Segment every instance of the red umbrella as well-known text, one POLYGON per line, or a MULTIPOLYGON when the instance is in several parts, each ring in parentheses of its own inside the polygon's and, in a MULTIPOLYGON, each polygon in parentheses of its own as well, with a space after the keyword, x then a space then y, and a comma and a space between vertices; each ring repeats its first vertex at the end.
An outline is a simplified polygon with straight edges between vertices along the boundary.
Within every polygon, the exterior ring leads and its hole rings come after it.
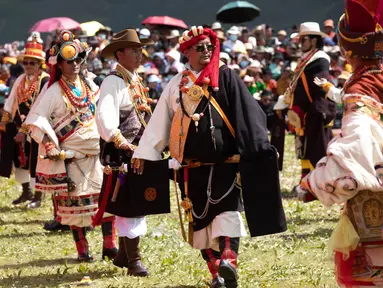
POLYGON ((51 32, 57 29, 62 30, 66 29, 68 30, 80 28, 80 23, 70 18, 66 17, 55 17, 53 18, 49 18, 41 20, 36 23, 30 28, 29 32, 37 31, 38 32, 51 32))
POLYGON ((149 25, 158 25, 171 26, 180 28, 185 29, 189 28, 188 27, 185 23, 185 22, 179 19, 174 18, 167 16, 153 16, 146 18, 142 23, 142 25, 148 24, 149 25))

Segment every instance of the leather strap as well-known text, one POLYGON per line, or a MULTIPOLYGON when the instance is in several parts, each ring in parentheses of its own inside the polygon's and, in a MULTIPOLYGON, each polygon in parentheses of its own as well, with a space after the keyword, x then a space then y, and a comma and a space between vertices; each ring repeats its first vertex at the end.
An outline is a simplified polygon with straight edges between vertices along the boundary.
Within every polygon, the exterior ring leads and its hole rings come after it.
POLYGON ((303 84, 303 85, 306 93, 309 99, 310 103, 314 102, 313 101, 311 95, 309 91, 309 89, 306 76, 304 72, 303 71, 301 76, 303 84))
POLYGON ((177 205, 178 209, 179 221, 180 221, 181 233, 184 240, 186 242, 188 241, 186 235, 186 233, 183 222, 182 217, 181 205, 180 204, 179 199, 177 180, 177 172, 178 171, 174 170, 174 186, 176 194, 177 205))

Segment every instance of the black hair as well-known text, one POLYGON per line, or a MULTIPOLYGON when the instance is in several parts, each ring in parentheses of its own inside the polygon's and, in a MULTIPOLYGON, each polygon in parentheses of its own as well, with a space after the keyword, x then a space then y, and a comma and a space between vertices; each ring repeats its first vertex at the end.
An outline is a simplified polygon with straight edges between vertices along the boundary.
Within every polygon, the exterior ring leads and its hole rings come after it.
POLYGON ((126 49, 124 48, 119 48, 121 49, 117 49, 114 53, 114 56, 117 61, 119 60, 117 54, 117 52, 122 52, 126 49))
POLYGON ((272 75, 272 73, 269 67, 263 67, 262 70, 262 74, 264 75, 268 75, 266 74, 272 75))
POLYGON ((318 35, 309 35, 307 36, 311 39, 309 40, 316 39, 317 39, 316 44, 316 48, 319 49, 323 49, 324 45, 324 42, 322 36, 318 35))
POLYGON ((20 76, 23 72, 24 74, 24 69, 22 65, 19 63, 11 65, 9 70, 11 75, 11 76, 16 77, 20 76))

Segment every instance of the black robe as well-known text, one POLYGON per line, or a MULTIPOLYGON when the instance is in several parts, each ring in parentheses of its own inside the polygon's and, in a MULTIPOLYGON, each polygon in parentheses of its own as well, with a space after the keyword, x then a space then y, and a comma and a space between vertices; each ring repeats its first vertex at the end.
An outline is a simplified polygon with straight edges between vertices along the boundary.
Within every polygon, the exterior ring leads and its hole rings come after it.
MULTIPOLYGON (((242 192, 243 202, 248 225, 252 237, 282 232, 286 230, 286 222, 280 192, 279 175, 276 149, 269 144, 266 123, 266 116, 243 82, 236 73, 225 65, 220 67, 219 78, 219 89, 217 93, 210 91, 228 118, 235 131, 235 139, 231 134, 225 123, 212 106, 212 117, 215 128, 214 133, 216 141, 216 150, 211 136, 209 108, 204 111, 205 116, 199 121, 198 132, 196 131, 194 123, 190 124, 184 152, 184 159, 194 159, 202 162, 217 163, 213 172, 211 198, 218 199, 227 192, 234 180, 238 170, 241 174, 242 192), (240 164, 222 164, 226 159, 235 154, 241 154, 240 164)), ((192 200, 197 216, 203 212, 207 198, 207 186, 210 170, 209 165, 197 168, 189 169, 189 196, 192 200)), ((218 204, 210 205, 208 214, 204 219, 200 220, 193 217, 194 230, 197 231, 207 226, 219 214, 226 211, 242 211, 242 205, 241 194, 239 188, 234 188, 232 192, 218 204)), ((198 114, 206 105, 208 99, 204 98, 196 109, 198 114)), ((180 188, 184 194, 183 173, 180 170, 180 188)))
MULTIPOLYGON (((30 176, 34 179, 36 172, 36 168, 38 157, 38 144, 31 138, 31 143, 26 140, 21 146, 14 141, 14 137, 18 134, 18 130, 22 125, 22 121, 19 115, 27 116, 30 110, 30 101, 28 101, 29 105, 25 103, 20 104, 13 120, 6 125, 6 132, 2 132, 1 142, 0 169, 0 176, 9 178, 12 172, 13 165, 17 168, 25 169, 30 171, 30 176), (20 162, 20 149, 22 149, 25 156, 26 164, 22 166, 20 162)), ((49 75, 41 79, 39 94, 44 86, 49 80, 49 75)))
POLYGON ((332 137, 332 128, 327 126, 334 120, 336 112, 336 104, 325 98, 326 94, 321 87, 317 86, 314 82, 314 77, 329 79, 329 67, 330 63, 324 58, 320 58, 307 65, 304 70, 310 94, 312 98, 312 104, 310 101, 306 92, 301 77, 298 81, 294 94, 294 101, 293 105, 299 106, 306 115, 304 128, 305 132, 304 136, 300 137, 300 141, 306 148, 296 152, 302 159, 308 159, 314 167, 320 159, 326 155, 327 146, 332 137))

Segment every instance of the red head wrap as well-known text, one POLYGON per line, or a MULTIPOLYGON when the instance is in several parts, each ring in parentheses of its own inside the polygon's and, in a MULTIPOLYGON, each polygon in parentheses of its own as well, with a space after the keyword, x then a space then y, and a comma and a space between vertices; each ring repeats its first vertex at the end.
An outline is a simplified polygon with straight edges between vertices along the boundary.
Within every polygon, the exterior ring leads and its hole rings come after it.
POLYGON ((203 84, 203 79, 207 78, 211 79, 209 85, 213 87, 214 90, 218 90, 219 57, 220 51, 220 44, 216 34, 210 29, 199 26, 194 26, 189 30, 184 32, 179 40, 180 44, 180 49, 181 53, 182 53, 189 48, 197 44, 198 42, 207 38, 210 38, 211 42, 215 47, 212 53, 212 56, 210 61, 205 67, 202 71, 195 84, 199 85, 203 84))

